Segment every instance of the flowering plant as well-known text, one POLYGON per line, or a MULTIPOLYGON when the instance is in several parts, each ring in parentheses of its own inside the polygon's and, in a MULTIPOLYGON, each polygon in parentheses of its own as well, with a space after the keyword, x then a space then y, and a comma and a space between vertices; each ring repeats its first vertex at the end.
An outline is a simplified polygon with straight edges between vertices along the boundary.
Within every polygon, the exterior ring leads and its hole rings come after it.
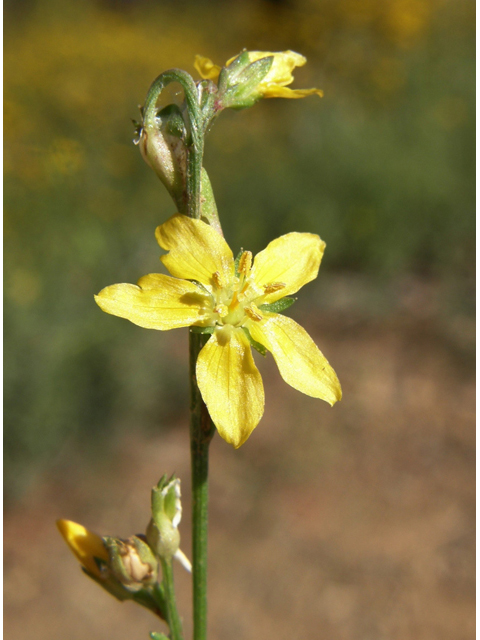
MULTIPOLYGON (((186 72, 174 69, 161 74, 150 87, 137 131, 137 143, 147 164, 155 171, 171 195, 178 212, 156 229, 156 241, 166 253, 160 259, 171 275, 152 273, 141 278, 137 284, 117 284, 106 287, 94 298, 102 310, 148 329, 166 330, 190 327, 192 498, 192 565, 179 548, 180 538, 178 527, 181 518, 180 479, 163 477, 152 491, 152 516, 145 535, 133 536, 127 540, 93 534, 81 525, 65 520, 58 521, 60 532, 88 575, 119 600, 130 599, 146 607, 168 623, 171 640, 183 639, 181 621, 176 608, 171 559, 176 558, 193 573, 194 639, 206 639, 206 567, 208 476, 208 449, 215 431, 236 449, 246 442, 264 414, 264 390, 261 376, 253 359, 252 348, 263 354, 272 353, 283 379, 295 389, 333 405, 343 394, 336 374, 306 331, 284 313, 295 300, 292 295, 317 276, 326 244, 315 234, 291 232, 274 240, 253 259, 252 252, 241 250, 236 259, 224 238, 209 178, 203 166, 204 135, 224 108, 242 109, 251 106, 261 99, 274 97, 299 98, 323 93, 317 89, 290 89, 293 69, 306 63, 306 58, 292 51, 278 53, 245 51, 227 61, 223 68, 198 55, 194 64, 203 79, 196 83, 186 72), (184 91, 184 104, 157 109, 157 101, 165 85, 179 81, 184 91), (160 564, 162 580, 158 581, 160 564)), ((164 634, 151 633, 152 638, 159 640, 164 634)))

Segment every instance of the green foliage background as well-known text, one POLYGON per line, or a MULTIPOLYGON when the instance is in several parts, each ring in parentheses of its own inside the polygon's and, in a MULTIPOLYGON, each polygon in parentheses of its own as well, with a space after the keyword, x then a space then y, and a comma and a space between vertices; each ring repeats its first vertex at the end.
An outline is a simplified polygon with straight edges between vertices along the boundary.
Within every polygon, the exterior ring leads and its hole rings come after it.
POLYGON ((166 68, 181 67, 192 73, 195 52, 221 63, 245 47, 252 50, 296 50, 308 56, 308 66, 297 71, 295 87, 322 87, 326 98, 297 101, 267 100, 244 112, 223 114, 207 140, 206 165, 212 180, 226 236, 235 252, 242 246, 258 252, 273 237, 292 230, 318 232, 329 246, 321 269, 325 277, 335 272, 362 273, 381 289, 405 274, 433 279, 446 289, 445 303, 468 306, 473 273, 474 147, 474 3, 464 0, 293 0, 289 2, 116 2, 32 1, 5 5, 5 468, 8 497, 16 497, 65 447, 82 447, 101 456, 114 434, 123 427, 159 429, 187 402, 184 362, 171 356, 172 350, 187 344, 172 342, 102 314, 93 302, 93 294, 110 283, 135 280, 159 268, 153 229, 174 212, 165 190, 132 144, 134 118, 152 79, 166 68))

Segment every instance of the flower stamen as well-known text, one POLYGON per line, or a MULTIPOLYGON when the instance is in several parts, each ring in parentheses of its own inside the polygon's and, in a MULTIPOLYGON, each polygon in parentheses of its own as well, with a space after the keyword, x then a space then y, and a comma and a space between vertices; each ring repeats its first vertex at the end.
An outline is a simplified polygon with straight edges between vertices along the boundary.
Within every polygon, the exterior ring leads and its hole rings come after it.
POLYGON ((223 288, 224 285, 223 284, 220 273, 219 271, 215 271, 212 275, 212 279, 215 286, 219 289, 223 288))
POLYGON ((239 261, 238 270, 240 274, 248 275, 250 271, 252 264, 252 258, 253 260, 252 252, 248 251, 244 251, 241 256, 239 261))
POLYGON ((273 293, 282 289, 286 287, 286 284, 281 282, 273 282, 266 285, 264 285, 264 293, 267 294, 273 293))
POLYGON ((253 301, 249 306, 244 307, 245 312, 252 320, 259 321, 263 319, 263 316, 261 312, 255 304, 253 301))

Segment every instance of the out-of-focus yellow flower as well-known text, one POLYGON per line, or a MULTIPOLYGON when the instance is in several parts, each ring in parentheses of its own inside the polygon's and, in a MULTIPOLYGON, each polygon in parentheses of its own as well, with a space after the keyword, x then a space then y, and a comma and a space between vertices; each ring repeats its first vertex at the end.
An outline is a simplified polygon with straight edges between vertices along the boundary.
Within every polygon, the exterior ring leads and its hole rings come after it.
POLYGON ((101 537, 91 532, 81 525, 72 521, 62 519, 57 521, 57 527, 73 553, 88 572, 101 579, 103 578, 101 573, 95 560, 97 558, 108 563, 109 559, 109 555, 101 537))
MULTIPOLYGON (((272 56, 273 60, 271 68, 256 88, 259 97, 270 98, 302 98, 315 94, 323 97, 323 92, 317 88, 305 89, 291 89, 287 87, 294 79, 292 72, 297 67, 303 66, 307 60, 303 55, 290 51, 271 53, 273 52, 248 51, 248 60, 250 64, 258 60, 272 56)), ((197 55, 194 64, 195 68, 202 78, 217 82, 222 68, 203 56, 197 55)), ((239 56, 235 56, 227 61, 226 68, 239 56)))
POLYGON ((332 405, 341 398, 341 386, 334 371, 305 330, 289 318, 274 312, 283 308, 279 300, 294 293, 317 276, 325 245, 317 235, 305 233, 289 233, 273 241, 252 260, 252 254, 246 250, 236 262, 229 247, 220 234, 204 222, 177 214, 156 229, 156 237, 161 247, 169 252, 160 258, 172 275, 152 274, 142 277, 137 284, 117 284, 105 288, 96 297, 96 302, 105 312, 125 318, 142 327, 163 330, 186 326, 202 327, 212 335, 199 354, 196 367, 197 383, 220 436, 237 448, 245 442, 262 417, 264 410, 264 393, 262 380, 251 353, 251 344, 272 353, 284 380, 294 388, 310 396, 325 400, 332 405))

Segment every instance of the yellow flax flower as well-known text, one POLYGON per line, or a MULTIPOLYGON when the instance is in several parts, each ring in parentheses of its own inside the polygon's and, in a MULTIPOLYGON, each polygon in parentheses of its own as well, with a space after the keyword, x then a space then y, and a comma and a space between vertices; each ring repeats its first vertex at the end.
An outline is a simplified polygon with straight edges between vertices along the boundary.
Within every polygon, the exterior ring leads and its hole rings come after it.
POLYGON ((273 311, 281 299, 294 293, 317 276, 325 245, 317 235, 306 233, 289 233, 274 240, 252 260, 250 251, 243 252, 237 262, 223 237, 212 227, 201 221, 177 214, 156 229, 156 237, 160 246, 169 252, 160 259, 174 277, 161 274, 152 274, 142 277, 137 284, 117 284, 105 288, 96 297, 96 302, 106 312, 129 320, 142 327, 164 330, 187 326, 203 327, 211 336, 199 354, 196 367, 197 384, 220 436, 237 448, 245 442, 262 417, 264 410, 264 393, 262 380, 251 353, 252 343, 271 352, 285 381, 294 388, 310 396, 325 400, 332 405, 341 398, 341 386, 334 371, 305 330, 291 319, 273 311))
POLYGON ((101 537, 89 531, 83 526, 72 521, 62 519, 57 521, 57 526, 59 530, 72 552, 87 571, 96 577, 102 579, 103 577, 95 560, 97 558, 109 563, 109 555, 101 537))
MULTIPOLYGON (((302 98, 315 94, 323 97, 323 92, 317 88, 305 89, 291 89, 287 87, 294 79, 292 72, 297 67, 303 66, 307 60, 303 55, 290 51, 272 53, 272 52, 248 51, 248 60, 250 64, 261 59, 273 56, 273 60, 271 68, 255 90, 262 98, 302 98)), ((195 68, 203 79, 209 79, 217 82, 222 68, 203 56, 197 55, 194 64, 195 68)), ((239 56, 235 56, 227 61, 226 68, 239 56)))

